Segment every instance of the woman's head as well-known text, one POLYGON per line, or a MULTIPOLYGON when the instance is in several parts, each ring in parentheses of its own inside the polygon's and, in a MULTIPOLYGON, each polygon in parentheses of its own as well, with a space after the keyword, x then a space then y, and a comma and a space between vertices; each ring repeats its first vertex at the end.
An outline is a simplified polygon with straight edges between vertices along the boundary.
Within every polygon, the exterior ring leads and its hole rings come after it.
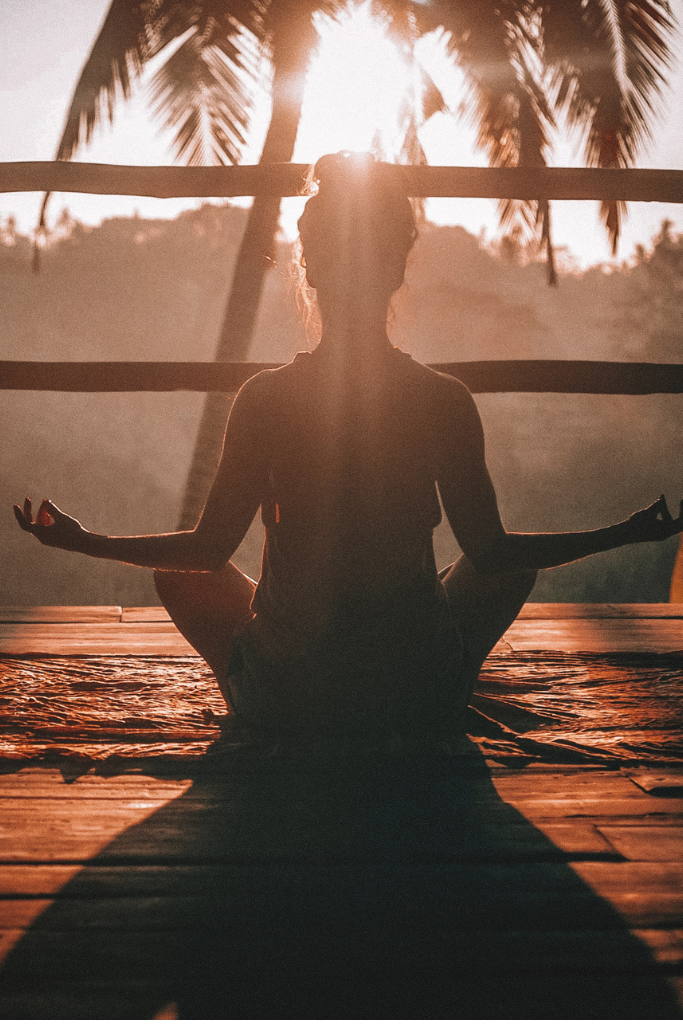
POLYGON ((357 299, 383 296, 387 301, 403 280, 407 256, 417 236, 415 217, 407 192, 404 174, 399 166, 380 163, 368 154, 339 153, 322 157, 316 164, 311 175, 311 196, 298 223, 302 250, 302 261, 309 285, 317 290, 319 300, 324 298, 323 293, 350 294, 357 299))

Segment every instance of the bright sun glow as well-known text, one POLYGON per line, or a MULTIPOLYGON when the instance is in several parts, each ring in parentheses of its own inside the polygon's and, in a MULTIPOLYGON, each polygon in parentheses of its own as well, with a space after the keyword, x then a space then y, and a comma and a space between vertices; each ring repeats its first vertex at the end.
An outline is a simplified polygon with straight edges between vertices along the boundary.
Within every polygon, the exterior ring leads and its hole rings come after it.
MULTIPOLYGON (((309 71, 304 104, 293 162, 313 163, 323 154, 342 150, 367 151, 376 147, 383 158, 393 162, 400 151, 402 140, 399 124, 400 108, 406 94, 414 86, 409 68, 400 51, 388 37, 384 25, 371 15, 369 3, 343 14, 338 20, 319 15, 315 20, 320 36, 320 44, 309 71)), ((281 225, 286 237, 297 237, 296 223, 304 202, 297 199, 285 199, 282 206, 281 225)))
POLYGON ((323 153, 343 150, 369 150, 377 136, 385 159, 393 159, 400 148, 398 117, 402 99, 410 85, 409 70, 398 49, 389 39, 381 22, 373 18, 367 4, 335 20, 320 16, 316 23, 322 40, 309 72, 304 107, 295 158, 303 162, 315 159, 323 153))

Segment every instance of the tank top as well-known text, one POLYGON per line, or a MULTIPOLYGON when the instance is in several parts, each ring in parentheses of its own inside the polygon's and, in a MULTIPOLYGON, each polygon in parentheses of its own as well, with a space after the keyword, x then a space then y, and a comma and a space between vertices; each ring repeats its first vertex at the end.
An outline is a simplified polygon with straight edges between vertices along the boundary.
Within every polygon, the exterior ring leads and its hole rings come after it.
POLYGON ((457 646, 445 593, 437 577, 431 532, 441 519, 436 483, 439 454, 439 422, 434 410, 434 373, 389 345, 371 368, 345 367, 325 353, 299 353, 290 364, 272 372, 264 390, 263 443, 267 447, 261 508, 265 532, 261 574, 252 605, 254 617, 237 640, 238 655, 254 679, 269 691, 265 700, 284 698, 298 713, 335 714, 344 706, 370 706, 384 700, 401 679, 428 671, 444 671, 457 646))

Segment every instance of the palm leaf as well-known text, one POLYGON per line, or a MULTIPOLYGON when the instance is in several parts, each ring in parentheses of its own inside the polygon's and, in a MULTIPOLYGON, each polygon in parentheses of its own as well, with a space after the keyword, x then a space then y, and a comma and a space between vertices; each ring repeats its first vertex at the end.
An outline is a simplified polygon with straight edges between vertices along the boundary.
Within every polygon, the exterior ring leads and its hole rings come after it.
MULTIPOLYGON (((544 166, 549 148, 549 132, 555 122, 542 83, 542 65, 538 57, 537 36, 528 17, 527 3, 500 5, 461 0, 449 4, 444 26, 450 34, 447 42, 448 48, 463 69, 470 89, 470 112, 477 129, 477 144, 486 154, 490 165, 499 167, 544 166)), ((498 205, 501 226, 518 233, 536 235, 546 251, 549 283, 557 284, 550 227, 550 209, 547 201, 502 200, 498 205)))
MULTIPOLYGON (((671 40, 674 25, 669 3, 665 0, 585 0, 581 3, 538 3, 545 60, 552 72, 556 107, 566 115, 568 125, 583 132, 585 158, 589 166, 612 168, 633 166, 639 150, 651 134, 655 103, 665 81, 664 74, 671 62, 671 40)), ((602 202, 601 217, 607 228, 613 253, 616 253, 626 203, 602 202)))
POLYGON ((246 30, 258 38, 267 4, 257 0, 157 0, 156 11, 156 29, 158 37, 159 48, 162 49, 178 38, 191 26, 204 35, 214 25, 224 32, 226 36, 234 35, 236 31, 246 30))
MULTIPOLYGON (((248 106, 245 83, 255 75, 255 41, 262 26, 264 9, 260 0, 193 0, 113 0, 76 85, 55 159, 70 160, 80 146, 89 142, 95 129, 106 119, 111 123, 116 100, 129 98, 134 79, 138 78, 145 63, 190 32, 195 39, 175 52, 158 73, 152 86, 156 102, 176 128, 176 148, 192 162, 198 162, 201 156, 236 161, 244 139, 248 106), (200 83, 201 95, 189 104, 184 116, 180 112, 181 101, 189 99, 188 86, 200 83), (187 57, 192 49, 198 61, 198 67, 191 67, 187 57), (222 96, 218 87, 226 87, 222 96)), ((50 193, 45 194, 41 208, 34 251, 34 269, 38 268, 39 252, 38 241, 46 229, 45 217, 50 193)))
POLYGON ((76 85, 56 154, 57 160, 69 160, 80 145, 89 142, 95 128, 106 118, 111 122, 116 99, 119 95, 126 99, 130 96, 132 81, 137 78, 149 54, 154 5, 138 0, 113 0, 76 85))
POLYGON ((176 157, 189 164, 234 163, 239 161, 245 141, 251 106, 251 84, 257 75, 258 55, 253 37, 248 37, 235 26, 229 36, 221 24, 210 17, 203 25, 197 25, 156 73, 151 84, 151 95, 154 112, 161 117, 167 126, 175 129, 174 145, 176 157))
MULTIPOLYGON (((55 156, 56 160, 70 160, 81 144, 89 142, 95 129, 106 118, 111 123, 117 97, 129 98, 133 80, 139 76, 142 68, 150 53, 154 10, 152 3, 141 0, 113 0, 75 87, 55 156)), ((46 230, 46 212, 51 193, 43 195, 34 249, 33 267, 36 272, 39 266, 39 240, 46 230)))

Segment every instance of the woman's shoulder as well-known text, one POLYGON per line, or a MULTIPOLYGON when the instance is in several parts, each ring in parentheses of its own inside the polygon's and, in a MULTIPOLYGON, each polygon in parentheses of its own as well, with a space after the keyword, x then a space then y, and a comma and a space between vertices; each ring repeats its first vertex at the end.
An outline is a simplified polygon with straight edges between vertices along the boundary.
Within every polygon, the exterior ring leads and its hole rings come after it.
POLYGON ((418 361, 406 353, 396 349, 402 358, 402 364, 412 383, 421 387, 434 402, 443 402, 448 405, 456 404, 469 406, 474 402, 471 393, 467 387, 461 380, 418 361))
POLYGON ((280 389, 286 386, 299 376, 302 366, 299 356, 304 356, 310 353, 298 353, 290 362, 274 367, 264 368, 248 379, 239 390, 237 397, 244 401, 256 401, 263 398, 269 399, 280 389))

